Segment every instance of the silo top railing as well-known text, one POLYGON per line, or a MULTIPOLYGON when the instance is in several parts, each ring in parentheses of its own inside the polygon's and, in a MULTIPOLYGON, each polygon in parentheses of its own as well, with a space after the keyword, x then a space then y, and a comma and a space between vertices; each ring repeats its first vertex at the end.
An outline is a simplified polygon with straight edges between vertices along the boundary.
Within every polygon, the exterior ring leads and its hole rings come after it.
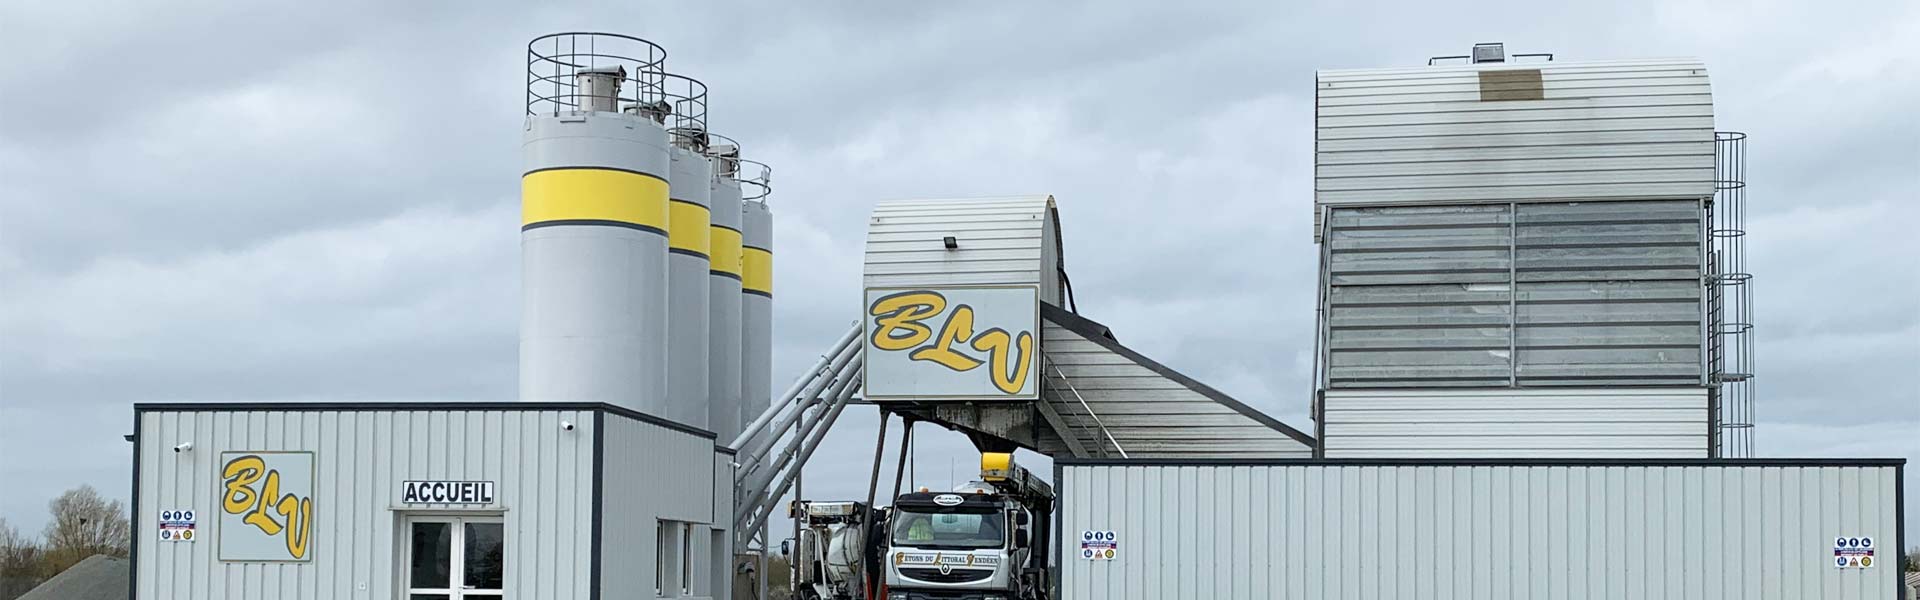
POLYGON ((742 144, 730 137, 718 134, 708 133, 711 143, 708 149, 708 155, 715 163, 715 178, 732 179, 743 187, 743 200, 763 200, 770 195, 771 168, 764 163, 741 158, 742 144))
MULTIPOLYGON (((666 51, 661 46, 643 39, 619 34, 590 32, 565 32, 540 36, 529 42, 527 49, 526 111, 528 115, 559 115, 591 111, 596 104, 619 110, 665 106, 667 89, 665 67, 666 51), (581 84, 582 75, 600 73, 613 80, 614 85, 605 89, 589 89, 581 84)), ((704 86, 701 86, 701 118, 704 119, 704 86)))
POLYGON ((762 162, 745 159, 734 159, 742 166, 735 179, 743 185, 743 200, 764 202, 771 193, 771 167, 762 162))
POLYGON ((663 73, 662 78, 662 98, 668 111, 662 122, 673 136, 676 144, 703 154, 707 153, 710 142, 707 132, 707 85, 697 79, 674 73, 663 73))
POLYGON ((707 150, 707 157, 713 161, 715 180, 724 179, 732 180, 738 176, 740 169, 740 159, 741 147, 740 143, 729 136, 708 132, 709 144, 707 150))

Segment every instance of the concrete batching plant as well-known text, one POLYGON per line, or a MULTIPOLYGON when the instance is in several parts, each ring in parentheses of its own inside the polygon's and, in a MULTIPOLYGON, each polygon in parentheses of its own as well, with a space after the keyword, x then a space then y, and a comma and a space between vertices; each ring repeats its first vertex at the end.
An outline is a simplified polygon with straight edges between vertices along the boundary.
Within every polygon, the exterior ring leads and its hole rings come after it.
POLYGON ((1745 460, 1751 452, 1752 315, 1744 250, 1742 136, 1717 133, 1706 67, 1695 59, 1565 62, 1482 44, 1457 64, 1321 72, 1316 79, 1314 214, 1319 269, 1312 428, 1297 429, 1124 344, 1116 331, 1081 313, 1066 266, 1061 204, 1049 194, 880 202, 868 218, 860 305, 848 330, 780 394, 772 395, 773 268, 770 169, 744 156, 740 142, 710 132, 706 84, 669 71, 660 45, 612 33, 557 33, 529 43, 522 153, 522 305, 519 402, 137 404, 134 417, 134 598, 339 598, 734 598, 737 573, 753 572, 753 598, 766 598, 769 522, 785 506, 814 531, 802 554, 835 557, 810 590, 872 598, 1675 597, 1883 597, 1898 587, 1904 460, 1745 460), (881 495, 887 430, 894 417, 960 431, 983 453, 982 481, 962 490, 881 495), (847 407, 874 405, 882 417, 865 501, 799 502, 799 475, 847 407), (1018 449, 1054 458, 1053 481, 1013 465, 1018 449))

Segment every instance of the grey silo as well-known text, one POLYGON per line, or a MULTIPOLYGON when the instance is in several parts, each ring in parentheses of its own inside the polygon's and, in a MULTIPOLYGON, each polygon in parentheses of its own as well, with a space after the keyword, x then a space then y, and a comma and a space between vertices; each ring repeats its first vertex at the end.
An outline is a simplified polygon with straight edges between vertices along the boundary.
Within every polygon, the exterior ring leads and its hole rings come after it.
POLYGON ((563 34, 539 38, 529 45, 528 114, 523 136, 522 309, 520 344, 520 398, 527 401, 598 401, 658 414, 667 396, 667 218, 668 132, 652 111, 660 99, 663 50, 644 40, 605 34, 563 34), (577 51, 583 47, 596 48, 599 54, 577 51))
POLYGON ((713 171, 706 153, 708 143, 705 128, 706 87, 700 81, 670 73, 666 77, 666 96, 672 108, 669 132, 672 136, 670 184, 667 332, 667 403, 657 415, 703 428, 708 427, 708 356, 709 342, 710 199, 713 171))
POLYGON ((756 417, 770 405, 772 379, 772 281, 773 219, 763 191, 760 198, 747 200, 742 203, 743 256, 744 270, 742 301, 743 354, 742 379, 742 424, 756 417))
POLYGON ((739 434, 743 426, 742 391, 742 302, 735 302, 742 294, 741 245, 742 241, 741 220, 742 187, 738 180, 740 144, 715 134, 710 153, 716 173, 711 190, 712 211, 709 286, 709 358, 708 367, 709 383, 708 428, 724 439, 731 440, 739 434))

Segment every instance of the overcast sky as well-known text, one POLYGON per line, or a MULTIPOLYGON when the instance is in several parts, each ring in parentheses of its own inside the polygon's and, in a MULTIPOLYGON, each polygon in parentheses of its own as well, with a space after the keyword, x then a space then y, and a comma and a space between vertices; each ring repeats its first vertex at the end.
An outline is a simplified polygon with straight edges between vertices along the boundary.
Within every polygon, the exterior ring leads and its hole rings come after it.
MULTIPOLYGON (((131 403, 144 401, 511 400, 516 396, 519 144, 525 41, 549 30, 610 30, 652 39, 668 47, 670 67, 710 83, 712 126, 776 169, 776 386, 783 387, 856 316, 865 212, 882 199, 1049 193, 1060 200, 1067 262, 1083 313, 1112 327, 1123 343, 1305 430, 1316 257, 1310 234, 1313 70, 1414 64, 1496 39, 1515 52, 1555 52, 1561 60, 1696 56, 1711 68, 1719 128, 1750 132, 1751 261, 1759 315, 1758 444, 1763 456, 1920 456, 1920 280, 1913 263, 1920 254, 1920 3, 1658 1, 1560 8, 1560 3, 1254 3, 1203 8, 1190 3, 954 3, 612 3, 599 7, 537 8, 522 2, 7 2, 0 13, 0 205, 0 516, 37 532, 49 498, 83 482, 123 498, 129 488, 131 403)), ((866 410, 846 416, 809 472, 811 497, 862 496, 877 419, 866 410)), ((922 425, 921 479, 944 486, 950 458, 964 475, 976 459, 961 436, 922 425)), ((1908 490, 1909 513, 1920 516, 1920 489, 1908 490)))

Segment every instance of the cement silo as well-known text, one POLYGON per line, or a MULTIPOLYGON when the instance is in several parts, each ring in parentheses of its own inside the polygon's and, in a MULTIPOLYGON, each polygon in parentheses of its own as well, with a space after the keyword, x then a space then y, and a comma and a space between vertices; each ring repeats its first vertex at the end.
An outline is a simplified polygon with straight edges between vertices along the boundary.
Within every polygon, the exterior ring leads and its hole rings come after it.
POLYGON ((528 47, 527 118, 523 140, 522 313, 520 345, 520 395, 523 400, 604 402, 657 414, 667 398, 668 212, 669 134, 661 122, 664 50, 651 42, 616 34, 566 33, 536 38, 528 47))
POLYGON ((743 333, 742 424, 758 416, 770 405, 772 353, 772 275, 773 245, 772 216, 767 204, 771 170, 763 164, 744 160, 740 162, 757 169, 757 175, 748 181, 754 192, 742 202, 743 265, 742 322, 743 333))
POLYGON ((708 427, 722 439, 731 440, 739 434, 743 425, 742 392, 742 302, 733 301, 742 297, 742 245, 741 218, 742 188, 738 178, 740 171, 740 145, 731 139, 710 133, 712 141, 709 152, 716 173, 711 188, 711 202, 709 294, 709 348, 708 427))
POLYGON ((697 80, 672 73, 665 76, 665 97, 670 106, 669 131, 672 137, 670 180, 667 333, 667 405, 656 414, 675 421, 705 428, 709 426, 708 403, 710 235, 710 197, 714 171, 707 156, 706 111, 707 86, 697 80))

